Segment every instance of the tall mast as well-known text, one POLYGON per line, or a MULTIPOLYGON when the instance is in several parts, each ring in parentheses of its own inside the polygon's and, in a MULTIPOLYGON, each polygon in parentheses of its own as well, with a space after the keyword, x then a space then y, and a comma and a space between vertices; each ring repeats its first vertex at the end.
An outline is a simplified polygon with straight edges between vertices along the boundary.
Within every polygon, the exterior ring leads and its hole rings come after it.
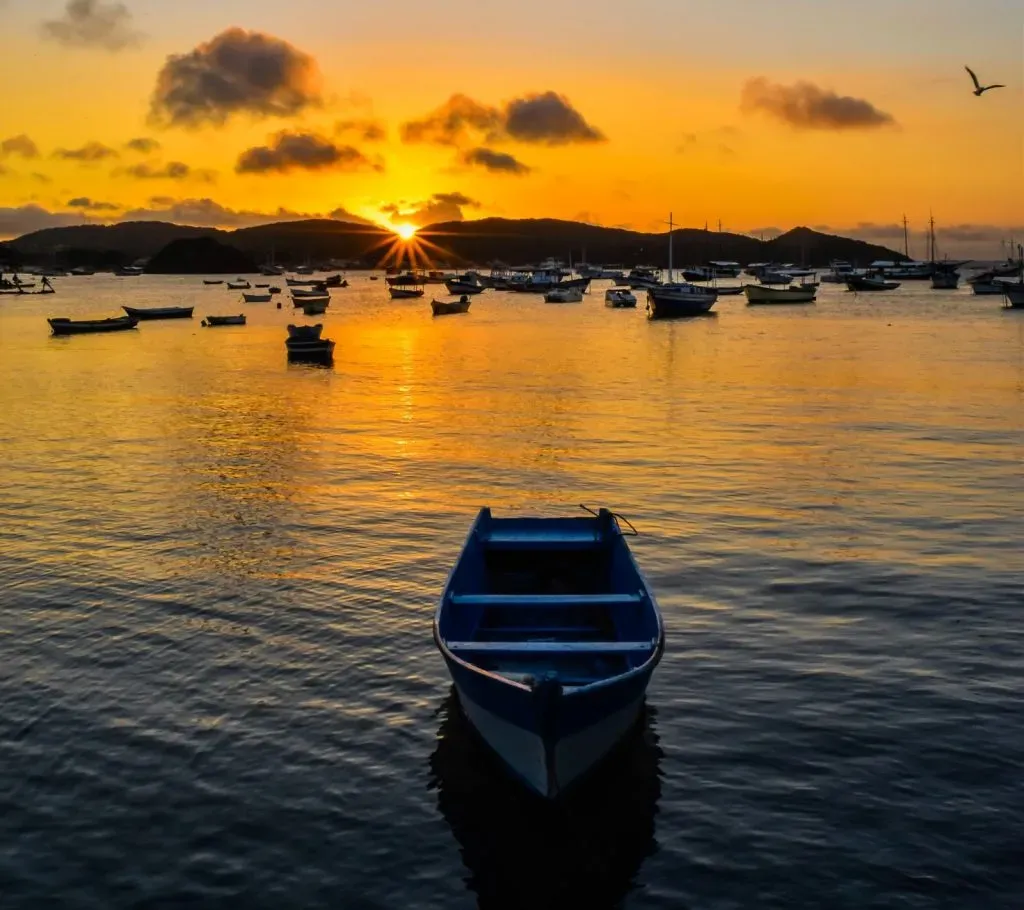
POLYGON ((909 247, 908 224, 907 218, 904 213, 903 220, 904 237, 905 245, 904 243, 905 249, 904 250, 906 258, 909 259, 909 247))
POLYGON ((671 211, 668 222, 669 228, 668 276, 668 283, 672 285, 674 276, 673 271, 673 217, 671 211))
POLYGON ((929 229, 929 245, 930 249, 929 256, 929 260, 933 263, 936 261, 937 255, 935 231, 935 222, 933 214, 930 212, 929 229))

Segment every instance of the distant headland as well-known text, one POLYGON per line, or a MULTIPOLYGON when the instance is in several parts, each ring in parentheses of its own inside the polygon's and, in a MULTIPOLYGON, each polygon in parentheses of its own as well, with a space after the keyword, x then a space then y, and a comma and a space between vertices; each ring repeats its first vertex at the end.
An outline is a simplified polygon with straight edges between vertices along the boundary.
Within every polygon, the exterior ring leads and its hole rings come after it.
MULTIPOLYGON (((112 269, 142 260, 153 260, 162 273, 189 273, 201 266, 210 271, 243 272, 245 264, 272 261, 284 266, 313 262, 342 262, 353 268, 374 268, 385 263, 468 267, 499 262, 512 265, 535 262, 551 257, 575 262, 668 265, 668 234, 642 232, 553 219, 489 219, 441 223, 421 228, 408 248, 416 250, 414 263, 396 235, 378 226, 331 220, 289 221, 228 231, 162 222, 127 222, 110 225, 84 225, 43 229, 0 244, 0 263, 9 268, 31 265, 112 269), (216 242, 212 244, 180 244, 201 239, 216 242)), ((734 233, 683 228, 673 231, 675 265, 699 264, 714 260, 791 262, 821 268, 837 258, 862 266, 876 260, 902 261, 907 257, 886 247, 798 227, 768 241, 734 233)))

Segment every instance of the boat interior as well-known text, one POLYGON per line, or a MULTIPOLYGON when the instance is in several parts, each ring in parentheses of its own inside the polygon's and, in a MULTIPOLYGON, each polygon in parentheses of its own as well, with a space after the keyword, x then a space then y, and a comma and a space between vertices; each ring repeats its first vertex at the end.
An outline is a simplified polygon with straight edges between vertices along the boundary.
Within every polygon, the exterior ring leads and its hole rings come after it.
POLYGON ((439 632, 452 652, 469 663, 510 678, 555 674, 563 685, 583 685, 624 673, 648 661, 658 643, 659 623, 648 592, 613 516, 603 511, 594 519, 493 519, 483 509, 452 577, 439 618, 439 632))

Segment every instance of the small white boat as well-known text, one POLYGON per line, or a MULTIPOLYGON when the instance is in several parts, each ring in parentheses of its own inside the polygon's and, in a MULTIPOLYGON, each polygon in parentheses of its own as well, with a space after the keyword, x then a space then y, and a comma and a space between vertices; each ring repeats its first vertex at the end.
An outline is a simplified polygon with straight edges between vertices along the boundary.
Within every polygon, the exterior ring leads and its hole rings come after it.
POLYGON ((605 306, 613 308, 635 308, 637 305, 637 298, 629 288, 614 287, 607 290, 605 294, 605 306))
POLYGON ((545 303, 581 303, 583 300, 583 291, 581 287, 572 286, 563 288, 556 287, 545 293, 544 297, 545 303))
POLYGON ((243 299, 245 303, 266 303, 271 301, 272 297, 271 293, 259 293, 255 294, 243 293, 243 299))

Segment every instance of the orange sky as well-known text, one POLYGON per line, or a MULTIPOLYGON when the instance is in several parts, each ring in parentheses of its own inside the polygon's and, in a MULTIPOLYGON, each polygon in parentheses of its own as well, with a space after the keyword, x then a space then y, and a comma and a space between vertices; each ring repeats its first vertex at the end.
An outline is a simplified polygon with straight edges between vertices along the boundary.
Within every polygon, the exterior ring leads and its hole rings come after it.
POLYGON ((847 231, 862 223, 895 224, 905 213, 920 230, 933 210, 940 226, 989 234, 994 256, 1002 235, 1024 230, 1024 136, 1021 45, 1024 11, 1003 1, 907 3, 922 12, 958 6, 972 17, 940 27, 898 14, 881 26, 869 22, 875 0, 861 4, 860 19, 809 22, 809 4, 791 0, 776 5, 773 18, 751 22, 749 4, 694 0, 682 9, 646 0, 637 8, 652 17, 642 29, 610 7, 575 4, 544 31, 479 9, 474 20, 459 0, 447 0, 453 18, 425 35, 414 4, 396 0, 409 16, 386 19, 369 10, 343 18, 331 4, 297 0, 288 8, 227 0, 214 11, 188 0, 167 11, 153 0, 130 2, 112 30, 70 18, 62 0, 15 0, 4 9, 5 53, 0 59, 2 84, 24 86, 5 98, 0 140, 26 134, 39 149, 37 158, 13 151, 0 155, 0 236, 27 227, 24 206, 38 206, 29 220, 76 211, 68 202, 89 198, 94 218, 115 219, 131 209, 164 210, 175 200, 207 198, 226 210, 323 214, 339 209, 386 224, 401 219, 381 207, 410 211, 440 192, 473 200, 458 209, 463 217, 559 217, 654 230, 671 210, 684 225, 718 224, 735 231, 806 224, 847 231), (241 104, 223 112, 222 121, 160 127, 146 121, 158 75, 169 54, 187 54, 234 25, 265 36, 311 59, 317 84, 309 102, 281 116, 241 104), (498 112, 510 101, 555 92, 603 141, 567 140, 559 133, 469 130, 452 145, 402 142, 401 124, 427 116, 457 91, 498 112), (366 162, 237 174, 238 156, 283 130, 313 133, 336 146, 353 146, 366 162), (531 170, 519 176, 459 164, 460 155, 479 146, 513 157, 531 170), (784 106, 741 107, 745 84, 764 78, 784 106), (88 142, 103 143, 118 154, 95 162, 54 158, 55 149, 78 149, 88 142), (387 131, 382 142, 333 131, 338 120, 378 121, 387 131), (962 64, 965 58, 1004 88, 976 98, 962 64), (161 148, 149 153, 127 151, 123 144, 135 137, 155 137, 161 148), (167 172, 169 162, 187 164, 190 174, 167 172), (706 41, 685 26, 705 22, 706 41), (1013 36, 1006 15, 1021 20, 1013 36), (57 34, 45 22, 68 25, 57 34))

